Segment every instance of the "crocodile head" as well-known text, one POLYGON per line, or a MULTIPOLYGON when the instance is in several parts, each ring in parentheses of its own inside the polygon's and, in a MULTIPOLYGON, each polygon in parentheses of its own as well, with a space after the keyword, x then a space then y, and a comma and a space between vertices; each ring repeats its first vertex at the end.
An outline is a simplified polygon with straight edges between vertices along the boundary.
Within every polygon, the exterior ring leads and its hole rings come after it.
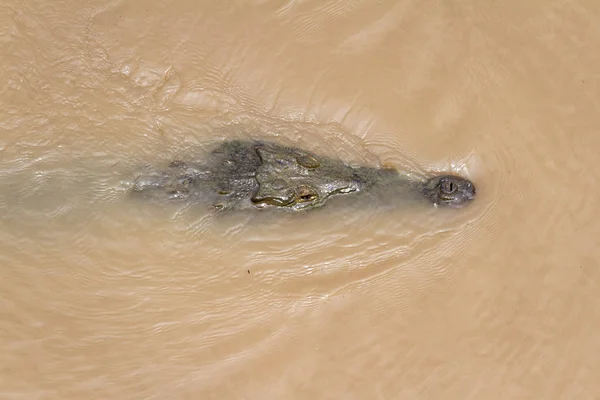
POLYGON ((259 208, 271 206, 290 209, 296 211, 311 209, 322 206, 331 196, 345 194, 360 191, 363 183, 353 168, 331 159, 321 158, 307 152, 294 149, 262 145, 257 145, 255 149, 261 160, 261 164, 257 170, 256 179, 259 185, 257 190, 252 197, 252 202, 259 208))

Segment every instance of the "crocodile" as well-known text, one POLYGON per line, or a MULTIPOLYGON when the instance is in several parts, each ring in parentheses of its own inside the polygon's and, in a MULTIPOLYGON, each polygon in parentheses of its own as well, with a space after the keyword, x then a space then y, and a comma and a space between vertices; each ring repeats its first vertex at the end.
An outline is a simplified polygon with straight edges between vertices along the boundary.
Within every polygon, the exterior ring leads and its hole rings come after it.
POLYGON ((218 210, 267 209, 277 209, 293 211, 305 211, 324 206, 330 198, 341 196, 354 196, 366 193, 385 192, 396 197, 406 196, 438 206, 458 208, 468 205, 475 197, 475 186, 467 179, 451 174, 438 175, 422 179, 418 179, 401 174, 395 169, 349 165, 339 160, 321 156, 299 148, 289 147, 269 142, 235 140, 223 142, 212 151, 206 163, 200 164, 175 160, 162 170, 138 175, 131 190, 136 194, 164 200, 186 199, 207 204, 218 210))

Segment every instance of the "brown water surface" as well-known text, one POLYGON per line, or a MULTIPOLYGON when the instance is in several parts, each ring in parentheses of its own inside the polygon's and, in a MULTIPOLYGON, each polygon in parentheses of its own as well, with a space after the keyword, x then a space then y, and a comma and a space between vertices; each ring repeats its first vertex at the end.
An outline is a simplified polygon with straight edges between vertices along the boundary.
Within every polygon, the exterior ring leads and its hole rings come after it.
POLYGON ((0 399, 600 399, 600 224, 598 220, 600 127, 600 7, 598 1, 383 1, 353 0, 261 1, 177 0, 166 2, 7 0, 0 7, 0 399), (453 210, 382 204, 338 208, 333 203, 315 213, 261 217, 243 214, 218 219, 202 208, 132 202, 127 193, 136 167, 201 154, 222 138, 261 138, 288 143, 350 162, 392 166, 412 174, 454 172, 474 180, 479 196, 469 208, 453 210))

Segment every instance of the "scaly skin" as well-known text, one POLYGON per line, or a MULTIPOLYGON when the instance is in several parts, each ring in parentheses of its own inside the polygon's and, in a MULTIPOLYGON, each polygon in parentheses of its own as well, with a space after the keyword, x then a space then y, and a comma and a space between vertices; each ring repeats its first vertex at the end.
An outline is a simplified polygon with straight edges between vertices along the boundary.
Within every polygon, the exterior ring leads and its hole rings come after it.
POLYGON ((138 177, 133 188, 134 193, 147 195, 160 199, 186 199, 209 204, 220 210, 261 209, 273 208, 294 211, 308 210, 323 206, 332 196, 353 196, 380 188, 395 188, 396 193, 409 194, 430 202, 437 206, 446 206, 456 208, 466 206, 475 198, 475 188, 471 182, 461 177, 450 175, 435 176, 425 181, 415 180, 399 174, 396 170, 351 166, 337 160, 319 156, 300 149, 282 146, 272 143, 244 141, 229 141, 223 143, 212 152, 209 160, 203 166, 177 161, 172 162, 167 170, 138 177))

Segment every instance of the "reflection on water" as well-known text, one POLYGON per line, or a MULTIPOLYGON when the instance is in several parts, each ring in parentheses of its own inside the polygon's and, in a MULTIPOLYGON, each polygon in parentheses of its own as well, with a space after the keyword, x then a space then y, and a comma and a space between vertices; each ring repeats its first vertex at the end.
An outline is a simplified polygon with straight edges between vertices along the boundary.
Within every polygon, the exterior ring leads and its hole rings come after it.
POLYGON ((266 3, 226 6, 221 2, 146 4, 116 2, 89 4, 62 1, 44 4, 8 2, 1 13, 0 158, 0 341, 4 356, 0 376, 0 398, 80 399, 94 397, 122 399, 413 398, 599 398, 597 351, 598 231, 594 213, 598 139, 598 55, 597 9, 587 2, 454 5, 426 2, 354 1, 266 3), (255 138, 296 146, 356 165, 391 166, 414 177, 450 172, 473 179, 477 186, 477 200, 468 208, 453 210, 406 203, 392 196, 353 201, 338 198, 312 213, 235 213, 218 215, 192 202, 145 202, 132 199, 129 191, 139 170, 183 158, 202 159, 219 140, 255 138))

